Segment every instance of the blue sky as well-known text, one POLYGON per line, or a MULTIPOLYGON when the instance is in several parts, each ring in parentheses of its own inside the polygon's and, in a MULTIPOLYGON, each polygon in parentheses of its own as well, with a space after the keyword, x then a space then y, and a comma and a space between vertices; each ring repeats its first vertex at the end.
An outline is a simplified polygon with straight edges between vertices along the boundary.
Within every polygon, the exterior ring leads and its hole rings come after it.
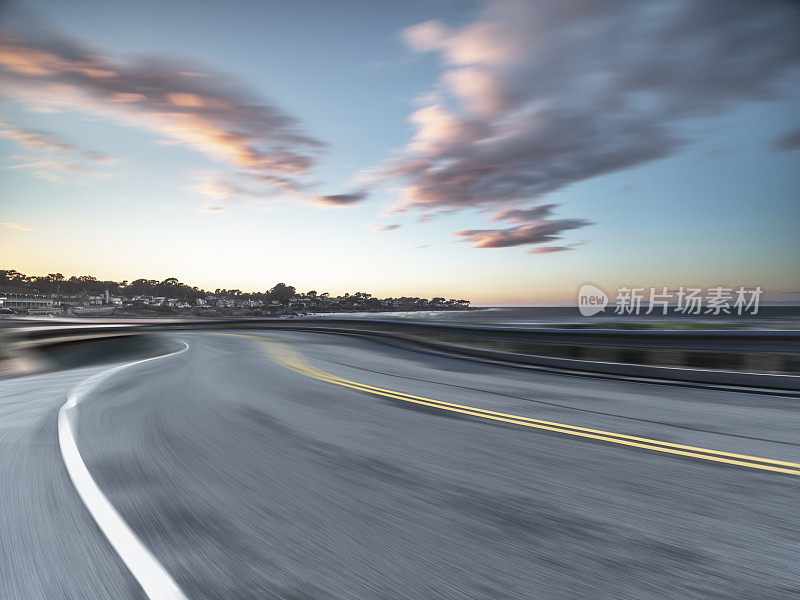
POLYGON ((30 273, 90 274, 116 279, 176 277, 195 285, 256 290, 284 281, 303 289, 467 298, 482 304, 571 303, 578 286, 589 281, 611 290, 621 286, 762 286, 773 300, 798 300, 800 153, 797 142, 775 142, 800 128, 800 52, 790 30, 800 22, 797 11, 787 6, 717 8, 711 26, 691 3, 635 10, 586 15, 583 2, 256 2, 140 3, 30 1, 6 11, 6 45, 30 62, 0 64, 11 91, 0 100, 2 180, 0 184, 0 251, 4 266, 30 273), (199 77, 198 95, 234 104, 234 109, 193 109, 194 96, 170 96, 173 108, 142 99, 109 100, 115 94, 155 80, 167 88, 173 71, 183 89, 199 77), (293 117, 293 126, 279 125, 260 112, 253 140, 243 135, 253 104, 293 117), (534 220, 499 217, 499 212, 552 205, 534 220), (222 144, 193 134, 212 125, 238 137, 222 144), (254 182, 259 174, 291 180, 281 189, 254 182), (257 166, 235 157, 250 145, 258 147, 257 166), (263 166, 288 148, 292 165, 263 166), (146 55, 149 70, 123 67, 146 55), (207 195, 211 182, 225 186, 226 194, 207 195), (576 29, 587 32, 577 41, 563 32, 576 29), (612 43, 603 30, 623 32, 612 43), (64 162, 87 169, 63 171, 64 162))

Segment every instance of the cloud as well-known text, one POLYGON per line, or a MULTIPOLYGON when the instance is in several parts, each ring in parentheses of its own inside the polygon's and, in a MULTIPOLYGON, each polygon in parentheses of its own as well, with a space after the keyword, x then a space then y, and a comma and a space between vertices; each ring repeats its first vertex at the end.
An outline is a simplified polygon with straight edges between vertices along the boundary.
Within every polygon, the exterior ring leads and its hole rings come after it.
POLYGON ((4 137, 16 141, 25 146, 32 149, 54 150, 63 151, 71 151, 75 149, 72 145, 58 139, 53 135, 42 132, 24 129, 0 119, 0 137, 4 137))
POLYGON ((638 188, 642 185, 641 182, 633 181, 634 182, 629 182, 621 186, 618 190, 621 193, 627 193, 632 191, 638 188))
POLYGON ((543 219, 549 216, 557 205, 555 204, 545 204, 526 209, 505 209, 498 212, 492 217, 492 221, 508 221, 522 223, 543 219))
POLYGON ((276 208, 283 202, 294 200, 306 200, 296 182, 275 176, 268 176, 260 174, 254 174, 247 177, 233 177, 228 174, 220 172, 200 172, 195 175, 196 182, 188 187, 188 190, 205 197, 207 201, 198 208, 202 212, 218 212, 226 210, 245 204, 255 204, 262 208, 276 208), (274 189, 280 189, 281 193, 276 195, 274 189))
POLYGON ((409 119, 417 133, 400 153, 377 170, 376 183, 399 182, 402 186, 399 210, 415 209, 427 213, 478 207, 493 207, 508 210, 575 183, 675 155, 690 142, 692 120, 722 115, 742 103, 780 99, 783 79, 800 65, 800 5, 771 1, 732 0, 722 3, 687 0, 623 1, 599 4, 590 0, 542 0, 538 2, 500 1, 488 3, 477 19, 457 28, 434 21, 413 26, 403 33, 407 44, 416 52, 435 52, 443 67, 435 89, 409 119))
POLYGON ((543 221, 501 229, 466 230, 455 232, 454 235, 461 237, 472 243, 474 248, 499 248, 538 244, 555 241, 561 239, 561 232, 577 229, 591 224, 591 222, 583 219, 562 219, 558 220, 543 221))
POLYGON ((0 225, 5 227, 22 231, 34 231, 34 227, 24 224, 8 222, 2 222, 0 225))
POLYGON ((776 151, 790 151, 800 149, 800 129, 796 129, 774 139, 772 143, 772 148, 776 151))
POLYGON ((69 153, 90 161, 101 163, 112 163, 114 159, 100 152, 82 149, 52 133, 39 130, 29 129, 8 121, 0 119, 0 137, 11 139, 30 149, 35 150, 51 151, 69 153))
MULTIPOLYGON (((515 208, 503 209, 493 215, 491 221, 505 221, 519 224, 514 227, 505 229, 471 230, 457 232, 454 234, 473 242, 473 247, 490 248, 540 244, 561 239, 562 232, 582 228, 593 223, 583 219, 568 219, 552 220, 548 219, 558 205, 551 203, 521 209, 515 208)), ((557 246, 543 246, 529 250, 529 254, 543 254, 569 250, 582 244, 576 243, 557 246)))
POLYGON ((366 192, 361 191, 351 193, 321 196, 317 196, 313 200, 314 203, 320 206, 328 208, 344 207, 351 206, 363 201, 367 196, 366 192))
POLYGON ((582 243, 575 243, 561 246, 541 246, 533 248, 527 252, 530 254, 546 254, 567 251, 571 250, 578 246, 582 245, 582 243))
POLYGON ((31 151, 36 152, 38 156, 23 156, 15 155, 7 158, 15 159, 19 162, 3 167, 7 169, 28 169, 38 178, 58 183, 81 182, 84 177, 99 175, 101 166, 114 164, 117 160, 107 155, 96 151, 83 149, 50 132, 27 128, 0 118, 0 137, 12 140, 31 151))
POLYGON ((430 21, 407 28, 402 34, 408 46, 414 50, 420 52, 424 52, 440 48, 443 40, 449 33, 447 28, 442 24, 436 21, 430 21))
MULTIPOLYGON (((151 131, 160 139, 179 143, 236 169, 236 176, 282 192, 301 183, 316 163, 326 144, 306 134, 298 121, 277 107, 252 94, 231 77, 210 71, 201 65, 162 57, 126 59, 114 58, 43 26, 26 23, 15 31, 0 30, 0 74, 4 81, 4 94, 13 96, 32 107, 68 108, 87 112, 151 131)), ((29 137, 27 143, 49 144, 46 140, 29 137)))
POLYGON ((55 158, 43 158, 27 156, 14 155, 8 158, 18 161, 2 168, 13 170, 29 170, 38 178, 56 183, 81 183, 85 178, 98 175, 98 172, 87 166, 66 160, 55 158))
POLYGON ((401 227, 401 224, 377 225, 369 223, 370 224, 365 224, 365 227, 374 233, 378 233, 390 231, 395 230, 401 227))
POLYGON ((198 182, 188 188, 189 190, 205 197, 209 200, 199 208, 204 212, 217 212, 231 208, 241 203, 255 201, 259 199, 256 193, 240 184, 227 180, 224 175, 217 173, 203 174, 199 178, 198 182))

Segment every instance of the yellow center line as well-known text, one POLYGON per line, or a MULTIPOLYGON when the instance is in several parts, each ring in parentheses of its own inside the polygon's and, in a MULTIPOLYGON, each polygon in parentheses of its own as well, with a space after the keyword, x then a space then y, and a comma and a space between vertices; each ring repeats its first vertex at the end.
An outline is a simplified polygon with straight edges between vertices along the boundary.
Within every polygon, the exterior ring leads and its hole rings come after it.
POLYGON ((800 464, 792 462, 770 459, 685 445, 606 431, 576 426, 487 410, 466 405, 450 403, 351 381, 319 370, 306 364, 298 353, 284 344, 264 337, 239 334, 227 334, 250 338, 264 343, 269 354, 275 361, 290 369, 309 377, 359 391, 452 412, 528 427, 666 453, 763 470, 800 476, 800 464))
MULTIPOLYGON (((800 468, 800 464, 796 463, 755 457, 751 456, 684 445, 617 433, 520 416, 436 400, 350 381, 318 371, 312 368, 304 367, 304 373, 308 375, 334 383, 348 384, 357 386, 364 391, 389 393, 402 396, 406 399, 414 399, 437 404, 441 408, 448 407, 471 410, 479 413, 524 421, 539 424, 603 435, 608 435, 635 441, 658 444, 663 446, 724 456, 758 461, 773 464, 800 468)), ((299 366, 294 370, 302 370, 299 366)))

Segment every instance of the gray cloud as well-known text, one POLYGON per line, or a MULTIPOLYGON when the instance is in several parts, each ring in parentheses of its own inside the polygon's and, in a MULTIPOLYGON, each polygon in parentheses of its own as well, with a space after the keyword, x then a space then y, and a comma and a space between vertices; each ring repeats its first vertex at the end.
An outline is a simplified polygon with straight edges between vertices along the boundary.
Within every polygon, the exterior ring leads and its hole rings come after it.
POLYGON ((618 191, 621 193, 625 193, 633 191, 641 186, 641 182, 633 181, 635 182, 629 182, 621 186, 618 191))
POLYGON ((796 129, 776 138, 772 144, 772 148, 777 151, 790 151, 800 149, 800 129, 796 129))
POLYGON ((561 246, 541 246, 533 248, 527 252, 530 254, 547 254, 568 251, 584 244, 580 243, 574 243, 570 244, 561 246))
POLYGON ((329 195, 323 196, 318 196, 313 199, 314 203, 323 207, 340 207, 351 206, 361 202, 366 199, 367 194, 363 191, 344 194, 329 195))
MULTIPOLYGON (((410 117, 417 132, 400 157, 387 163, 377 177, 377 181, 400 180, 405 184, 399 209, 415 208, 425 213, 479 206, 504 206, 514 222, 524 222, 523 211, 514 212, 513 207, 580 181, 643 164, 675 154, 690 141, 688 125, 692 119, 719 116, 742 102, 773 100, 781 96, 779 83, 800 64, 800 5, 781 1, 728 0, 724 2, 699 2, 692 0, 623 1, 599 3, 588 0, 544 0, 537 2, 490 2, 477 20, 455 29, 438 22, 423 23, 405 31, 406 41, 418 52, 436 52, 445 67, 434 94, 426 95, 426 104, 410 117)), ((478 231, 478 247, 492 247, 524 236, 525 228, 506 232, 478 231)))
POLYGON ((498 212, 492 218, 493 221, 508 221, 522 223, 544 219, 549 216, 557 205, 555 204, 545 204, 526 209, 505 209, 498 212))
POLYGON ((467 230, 455 232, 454 235, 461 237, 466 241, 472 242, 473 247, 480 248, 498 248, 540 244, 559 240, 563 232, 584 227, 592 223, 583 219, 562 219, 560 220, 543 221, 526 225, 520 225, 508 228, 496 229, 467 230))

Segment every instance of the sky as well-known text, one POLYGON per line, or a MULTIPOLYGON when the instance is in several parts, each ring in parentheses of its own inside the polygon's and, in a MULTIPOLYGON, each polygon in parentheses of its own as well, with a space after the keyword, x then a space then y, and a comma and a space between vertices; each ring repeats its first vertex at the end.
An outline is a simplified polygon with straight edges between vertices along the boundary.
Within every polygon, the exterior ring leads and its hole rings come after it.
POLYGON ((0 4, 0 266, 32 274, 90 274, 112 280, 172 277, 208 289, 266 290, 278 282, 335 294, 365 290, 377 296, 461 297, 483 305, 570 304, 584 282, 602 287, 761 286, 768 300, 800 300, 800 5, 792 2, 661 0, 596 3, 590 0, 468 1, 446 0, 383 2, 347 0, 140 2, 31 0, 0 4))

